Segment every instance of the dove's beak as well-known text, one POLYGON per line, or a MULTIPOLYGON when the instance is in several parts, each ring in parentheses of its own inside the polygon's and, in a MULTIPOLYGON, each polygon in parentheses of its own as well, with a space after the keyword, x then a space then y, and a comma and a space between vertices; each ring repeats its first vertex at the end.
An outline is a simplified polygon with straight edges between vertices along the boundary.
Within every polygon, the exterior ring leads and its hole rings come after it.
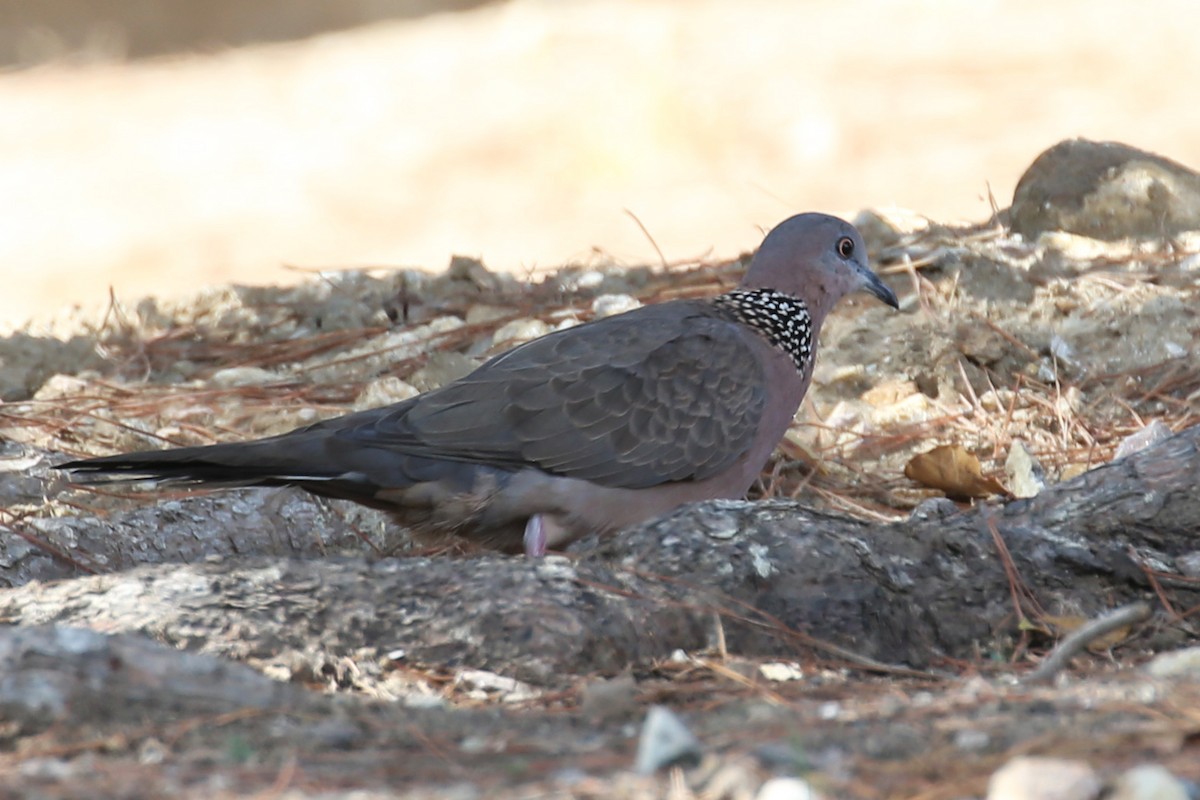
POLYGON ((861 289, 872 294, 885 303, 895 309, 899 309, 898 299, 893 290, 883 283, 879 276, 868 268, 861 268, 860 273, 862 280, 861 289))

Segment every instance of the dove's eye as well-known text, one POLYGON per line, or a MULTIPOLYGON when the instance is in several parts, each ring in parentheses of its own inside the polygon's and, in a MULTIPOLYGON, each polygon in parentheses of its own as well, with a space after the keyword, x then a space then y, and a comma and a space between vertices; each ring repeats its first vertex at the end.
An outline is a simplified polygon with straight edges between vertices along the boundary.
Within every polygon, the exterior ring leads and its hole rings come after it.
POLYGON ((849 237, 842 237, 837 243, 837 251, 842 258, 849 259, 854 253, 855 248, 854 243, 849 237))

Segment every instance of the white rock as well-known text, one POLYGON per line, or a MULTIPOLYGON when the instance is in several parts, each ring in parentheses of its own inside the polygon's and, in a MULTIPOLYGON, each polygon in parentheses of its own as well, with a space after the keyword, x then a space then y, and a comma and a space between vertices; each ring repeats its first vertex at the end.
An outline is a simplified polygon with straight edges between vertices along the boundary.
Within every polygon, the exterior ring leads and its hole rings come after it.
POLYGON ((467 311, 465 317, 466 324, 471 325, 484 323, 509 316, 513 314, 513 309, 509 308, 494 306, 480 303, 472 305, 467 311))
POLYGON ((1036 496, 1045 486, 1044 477, 1044 470, 1038 461, 1030 454, 1021 441, 1015 439, 1005 462, 1005 471, 1008 478, 1008 488, 1017 498, 1027 498, 1036 496))
POLYGON ((778 777, 770 779, 763 784, 755 796, 755 800, 815 800, 819 797, 803 779, 790 777, 778 777))
POLYGON ((226 387, 259 386, 281 380, 280 376, 267 370, 256 367, 230 367, 218 371, 211 376, 210 382, 218 386, 226 387))
POLYGON ((1147 764, 1135 767, 1127 771, 1117 778, 1110 793, 1106 796, 1108 800, 1189 800, 1189 794, 1186 787, 1168 770, 1160 765, 1147 764))
POLYGON ((606 294, 596 297, 592 304, 592 309, 596 319, 615 315, 639 308, 643 305, 635 298, 627 294, 606 294))
POLYGON ((944 413, 934 403, 930 398, 921 393, 915 393, 891 405, 873 409, 871 413, 871 421, 873 425, 882 428, 903 425, 917 424, 934 418, 944 413))
POLYGON ((1099 797, 1103 785, 1095 771, 1086 762, 1040 757, 1018 757, 1009 761, 992 775, 989 782, 987 800, 1093 800, 1099 797))
POLYGON ((1182 231, 1173 236, 1173 244, 1177 247, 1179 252, 1188 253, 1200 254, 1200 231, 1182 231))
POLYGON ((759 671, 768 681, 781 682, 800 680, 804 679, 804 673, 800 665, 794 662, 785 663, 779 662, 772 662, 759 665, 759 671))
POLYGON ((862 422, 864 414, 867 410, 866 406, 859 401, 840 400, 828 413, 824 421, 826 427, 834 429, 848 429, 862 422))
POLYGON ((1087 261, 1100 258, 1127 258, 1134 252, 1132 243, 1119 241, 1109 242, 1063 231, 1046 231, 1038 237, 1037 246, 1058 251, 1069 259, 1079 261, 1087 261))
POLYGON ((418 390, 410 384, 394 376, 387 376, 370 381, 356 398, 353 407, 356 411, 374 408, 392 404, 408 399, 419 394, 418 390))
POLYGON ((522 318, 510 322, 500 327, 495 333, 492 340, 494 346, 503 345, 509 347, 544 335, 550 331, 550 327, 540 320, 533 318, 522 318))
POLYGON ((57 373, 46 379, 34 394, 33 398, 40 401, 53 400, 80 394, 88 388, 88 382, 72 375, 57 373))
POLYGON ((559 284, 568 291, 593 288, 598 286, 603 282, 605 277, 602 271, 596 270, 588 270, 577 273, 569 273, 559 276, 559 284))
POLYGON ((498 694, 504 702, 521 702, 535 698, 540 694, 530 686, 516 679, 484 670, 464 669, 455 676, 455 683, 467 688, 470 695, 483 699, 490 695, 498 694))
POLYGON ((1200 645, 1157 654, 1151 661, 1144 665, 1143 670, 1153 678, 1176 678, 1189 677, 1193 679, 1200 679, 1200 645))

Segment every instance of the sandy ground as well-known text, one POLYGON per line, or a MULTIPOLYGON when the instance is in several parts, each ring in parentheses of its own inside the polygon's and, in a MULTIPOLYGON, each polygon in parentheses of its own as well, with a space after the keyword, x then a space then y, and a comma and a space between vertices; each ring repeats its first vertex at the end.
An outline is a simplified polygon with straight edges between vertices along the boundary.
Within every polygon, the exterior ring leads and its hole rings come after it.
POLYGON ((958 3, 913 0, 797 3, 642 0, 518 0, 469 12, 380 25, 288 44, 148 61, 52 65, 0 75, 0 209, 0 327, 69 303, 103 304, 109 285, 125 299, 224 282, 273 283, 297 278, 283 267, 382 264, 441 268, 453 252, 480 255, 493 267, 522 270, 595 257, 592 246, 622 263, 657 262, 656 250, 624 209, 636 214, 668 260, 735 253, 758 243, 761 229, 800 209, 848 212, 893 203, 946 219, 987 217, 987 186, 1005 206, 1022 169, 1044 148, 1069 136, 1122 140, 1200 165, 1200 105, 1194 101, 1200 54, 1193 44, 1200 8, 1180 0, 1129 6, 1116 0, 958 3))

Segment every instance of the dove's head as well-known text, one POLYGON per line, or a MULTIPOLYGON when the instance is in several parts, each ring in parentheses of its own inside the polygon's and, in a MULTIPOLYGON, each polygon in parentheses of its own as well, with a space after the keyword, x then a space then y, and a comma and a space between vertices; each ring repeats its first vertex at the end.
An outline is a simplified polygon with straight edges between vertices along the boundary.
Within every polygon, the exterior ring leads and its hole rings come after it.
POLYGON ((868 292, 894 308, 898 308, 897 295, 869 268, 866 247, 860 234, 850 223, 833 216, 817 213, 805 213, 788 218, 770 231, 763 241, 744 277, 740 289, 771 289, 803 300, 814 317, 821 318, 845 295, 861 290, 868 292))

